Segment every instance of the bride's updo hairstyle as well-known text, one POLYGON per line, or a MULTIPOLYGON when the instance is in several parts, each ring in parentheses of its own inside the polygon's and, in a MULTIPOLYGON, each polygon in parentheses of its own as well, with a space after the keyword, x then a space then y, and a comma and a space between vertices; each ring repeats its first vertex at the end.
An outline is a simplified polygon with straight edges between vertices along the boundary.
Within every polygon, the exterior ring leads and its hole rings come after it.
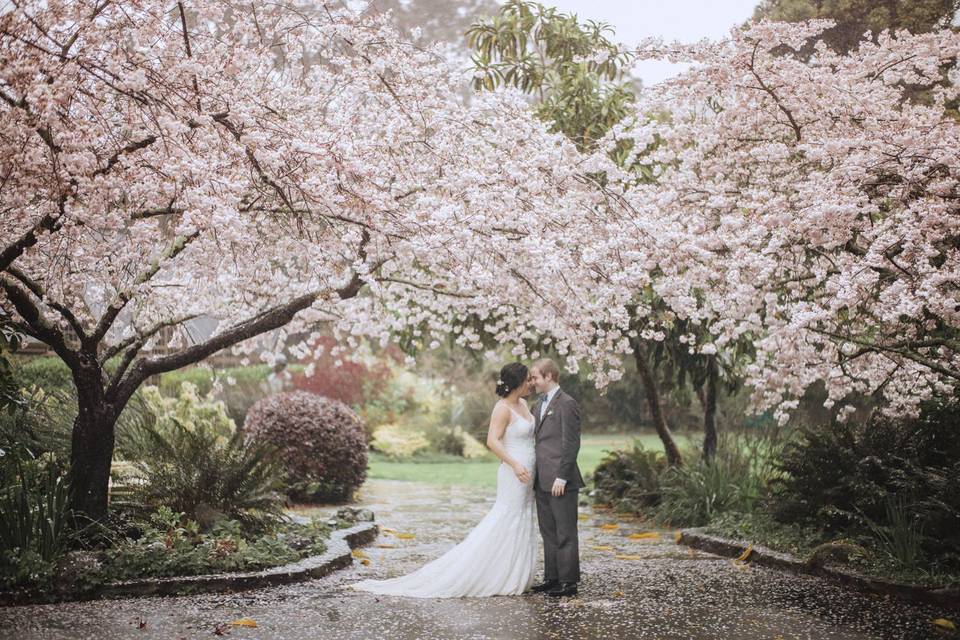
POLYGON ((500 371, 499 378, 497 381, 496 392, 498 396, 505 397, 523 384, 527 380, 528 374, 528 368, 523 364, 519 362, 514 362, 504 366, 500 371))

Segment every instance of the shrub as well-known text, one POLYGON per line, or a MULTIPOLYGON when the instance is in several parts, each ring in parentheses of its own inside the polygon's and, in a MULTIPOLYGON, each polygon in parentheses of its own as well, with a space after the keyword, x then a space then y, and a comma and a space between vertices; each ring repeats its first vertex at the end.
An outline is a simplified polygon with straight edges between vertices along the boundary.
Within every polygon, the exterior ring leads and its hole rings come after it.
POLYGON ((349 499, 366 478, 367 456, 367 438, 364 425, 357 415, 343 403, 302 391, 294 391, 269 396, 256 403, 250 410, 246 418, 245 431, 252 440, 271 444, 281 450, 285 468, 288 495, 297 500, 316 501, 340 501, 349 499))
POLYGON ((427 432, 427 436, 430 443, 430 448, 435 451, 459 457, 463 457, 465 443, 462 434, 462 430, 458 427, 439 426, 431 429, 427 432))
POLYGON ((721 435, 716 456, 709 463, 703 460, 698 450, 690 448, 683 454, 688 464, 680 467, 669 467, 663 453, 644 449, 638 442, 631 450, 609 452, 601 461, 593 475, 597 502, 613 505, 618 511, 653 515, 666 522, 689 526, 705 525, 721 513, 736 511, 748 513, 756 510, 769 492, 768 485, 779 472, 772 463, 782 447, 779 431, 765 431, 747 434, 725 433, 721 435))
POLYGON ((493 456, 491 451, 482 443, 467 431, 463 430, 459 427, 454 428, 460 432, 464 442, 463 451, 463 457, 470 459, 475 459, 493 456))
POLYGON ((0 464, 0 553, 0 588, 9 589, 32 584, 46 585, 52 579, 56 565, 69 543, 68 487, 65 475, 52 454, 47 453, 36 460, 26 448, 4 449, 0 464))
POLYGON ((688 526, 701 526, 707 524, 719 514, 731 511, 751 511, 759 496, 760 487, 750 470, 749 464, 735 455, 721 455, 708 463, 696 458, 686 466, 669 468, 662 479, 662 500, 657 510, 658 516, 666 522, 688 526))
POLYGON ((15 551, 19 553, 33 552, 44 561, 56 560, 65 547, 68 529, 68 489, 65 475, 51 455, 47 454, 38 459, 29 459, 29 453, 21 457, 17 452, 11 451, 4 454, 3 484, 0 488, 0 552, 15 551))
POLYGON ((371 366, 357 361, 336 358, 330 354, 331 348, 335 345, 335 341, 326 335, 317 339, 323 348, 322 354, 308 362, 306 370, 292 378, 292 386, 296 389, 306 391, 356 407, 363 406, 369 398, 379 395, 383 390, 387 381, 392 374, 387 362, 379 361, 371 366))
POLYGON ((374 450, 394 458, 407 458, 430 448, 431 442, 423 431, 396 424, 389 424, 378 427, 374 432, 374 436, 369 446, 374 450))
POLYGON ((14 409, 0 412, 0 450, 27 452, 33 457, 38 457, 49 452, 60 459, 66 459, 69 455, 71 426, 76 412, 76 403, 70 392, 59 388, 46 389, 35 384, 27 388, 21 388, 21 402, 14 409))
POLYGON ((40 554, 33 551, 22 551, 18 549, 0 552, 0 590, 10 590, 22 587, 37 585, 46 589, 53 578, 56 562, 43 559, 40 554))
POLYGON ((209 526, 224 517, 236 518, 252 528, 261 527, 281 516, 282 495, 277 492, 284 473, 275 450, 267 444, 247 441, 228 416, 222 402, 199 398, 193 385, 185 383, 178 398, 163 398, 155 387, 145 389, 147 404, 154 412, 155 422, 124 431, 123 450, 136 459, 135 465, 140 482, 133 489, 134 498, 152 508, 164 506, 209 526))
MULTIPOLYGON (((779 464, 785 475, 778 485, 773 515, 782 522, 821 525, 831 533, 872 536, 885 545, 883 532, 899 531, 907 547, 911 538, 922 535, 922 549, 927 557, 940 559, 960 568, 960 454, 960 402, 942 399, 925 402, 917 418, 890 419, 876 413, 865 423, 834 423, 804 428, 798 439, 786 448, 779 464), (896 508, 891 508, 890 499, 898 500, 896 508)), ((899 555, 910 555, 912 551, 903 550, 899 555)))
POLYGON ((418 428, 422 427, 424 423, 439 422, 439 416, 434 415, 429 404, 443 397, 443 391, 436 380, 423 378, 408 370, 396 368, 379 391, 367 399, 361 408, 362 415, 370 430, 371 435, 379 426, 409 422, 409 416, 415 416, 418 428))
POLYGON ((195 384, 183 382, 176 395, 172 397, 162 395, 158 387, 148 386, 142 389, 145 405, 155 417, 157 429, 162 433, 179 424, 192 429, 201 429, 215 434, 224 440, 230 437, 236 430, 235 424, 229 416, 224 402, 214 399, 211 392, 201 397, 195 384))
POLYGON ((235 424, 242 425, 249 409, 254 403, 272 393, 288 388, 289 382, 287 378, 299 374, 302 370, 302 365, 292 363, 279 373, 274 373, 274 367, 267 364, 236 366, 221 368, 213 368, 205 366, 194 366, 161 374, 157 386, 163 396, 177 396, 183 384, 188 383, 195 385, 198 394, 211 396, 224 402, 228 414, 235 424))
POLYGON ((870 522, 868 526, 875 540, 875 546, 893 561, 905 569, 920 565, 923 559, 923 535, 924 521, 917 517, 914 507, 902 497, 889 496, 885 502, 886 525, 870 522))
POLYGON ((600 462, 594 472, 593 478, 596 491, 595 498, 597 502, 614 505, 618 511, 636 513, 660 503, 660 477, 668 465, 663 454, 645 449, 638 441, 631 450, 611 451, 600 462))
MULTIPOLYGON (((20 388, 21 403, 12 410, 0 412, 0 449, 5 450, 23 449, 35 458, 47 453, 52 454, 59 460, 69 459, 72 427, 77 413, 76 391, 72 386, 67 388, 47 388, 34 384, 28 388, 20 388)), ((127 428, 153 418, 144 403, 142 392, 137 391, 127 404, 117 422, 117 434, 121 434, 127 428)))
POLYGON ((15 368, 15 377, 19 386, 28 388, 35 385, 49 392, 59 389, 73 388, 74 384, 70 369, 61 358, 53 356, 44 356, 40 357, 21 357, 15 368))
POLYGON ((781 433, 777 430, 768 429, 758 432, 721 434, 715 458, 708 462, 698 455, 699 451, 689 450, 685 455, 688 465, 670 468, 661 476, 661 502, 657 508, 657 515, 662 521, 688 526, 700 526, 708 524, 721 514, 730 512, 751 513, 759 509, 769 494, 769 486, 779 474, 774 462, 782 448, 781 433))

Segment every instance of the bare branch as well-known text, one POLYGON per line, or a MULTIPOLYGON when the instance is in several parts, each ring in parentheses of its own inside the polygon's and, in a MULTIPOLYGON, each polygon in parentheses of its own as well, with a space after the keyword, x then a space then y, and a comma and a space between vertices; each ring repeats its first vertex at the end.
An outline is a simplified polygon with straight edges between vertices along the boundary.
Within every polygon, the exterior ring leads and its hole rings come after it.
POLYGON ((47 321, 43 316, 40 310, 32 301, 28 292, 20 287, 8 275, 0 274, 0 285, 3 289, 21 317, 31 328, 34 336, 52 348, 71 369, 78 368, 80 364, 77 352, 68 347, 61 330, 47 321))
POLYGON ((112 358, 132 345, 138 343, 137 352, 148 339, 162 329, 168 326, 174 326, 198 317, 198 314, 191 314, 183 317, 159 322, 144 331, 139 331, 116 344, 106 348, 100 358, 101 367, 112 358))
POLYGON ((70 309, 59 303, 47 300, 45 300, 44 291, 41 285, 26 274, 16 267, 11 265, 6 270, 27 287, 34 296, 44 304, 60 313, 63 318, 68 322, 76 334, 77 338, 83 343, 87 340, 87 335, 82 325, 74 314, 70 309))
POLYGON ((756 54, 760 44, 761 43, 757 42, 752 52, 750 64, 750 70, 762 89, 773 99, 777 106, 786 116, 794 132, 797 142, 801 141, 801 129, 790 110, 785 107, 776 93, 765 83, 756 70, 755 66, 756 54))
POLYGON ((298 312, 311 306, 320 293, 310 293, 296 298, 284 304, 271 308, 200 343, 185 348, 171 354, 139 360, 131 367, 126 375, 113 381, 106 392, 107 400, 117 406, 123 406, 136 389, 151 375, 172 371, 200 361, 223 349, 230 347, 248 339, 288 324, 298 312))
POLYGON ((46 230, 52 232, 59 229, 62 223, 62 216, 54 216, 48 213, 38 221, 27 231, 18 238, 4 248, 0 255, 0 270, 6 270, 16 260, 30 247, 34 246, 38 242, 39 234, 46 230))

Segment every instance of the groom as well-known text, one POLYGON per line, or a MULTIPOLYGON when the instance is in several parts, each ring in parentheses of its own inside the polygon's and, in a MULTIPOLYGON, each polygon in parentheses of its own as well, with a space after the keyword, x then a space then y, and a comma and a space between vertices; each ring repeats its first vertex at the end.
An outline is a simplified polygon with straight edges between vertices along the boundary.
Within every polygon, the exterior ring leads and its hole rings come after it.
POLYGON ((534 408, 536 462, 534 476, 534 484, 539 525, 544 547, 544 581, 530 590, 552 596, 575 595, 580 577, 578 539, 578 491, 585 483, 576 462, 580 444, 580 417, 578 403, 558 387, 559 369, 551 359, 541 359, 532 366, 530 373, 532 382, 541 396, 534 408))

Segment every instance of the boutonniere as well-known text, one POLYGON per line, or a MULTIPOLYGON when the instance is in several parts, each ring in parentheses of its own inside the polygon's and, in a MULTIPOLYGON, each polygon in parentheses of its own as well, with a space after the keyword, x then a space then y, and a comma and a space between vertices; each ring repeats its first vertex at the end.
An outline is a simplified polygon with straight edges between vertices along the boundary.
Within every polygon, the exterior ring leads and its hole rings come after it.
POLYGON ((546 414, 545 418, 547 416, 553 415, 553 410, 549 410, 546 414))

